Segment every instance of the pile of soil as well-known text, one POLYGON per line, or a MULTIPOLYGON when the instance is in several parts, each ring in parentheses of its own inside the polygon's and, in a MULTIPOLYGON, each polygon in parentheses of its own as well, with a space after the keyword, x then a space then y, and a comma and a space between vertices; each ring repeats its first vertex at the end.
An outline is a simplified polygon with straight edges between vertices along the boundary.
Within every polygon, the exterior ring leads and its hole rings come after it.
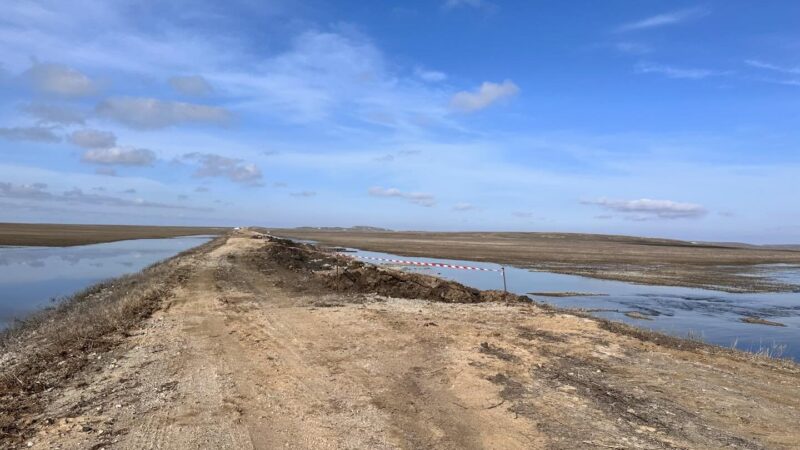
POLYGON ((316 271, 329 269, 333 267, 337 264, 337 257, 335 254, 322 252, 309 244, 298 243, 288 240, 277 238, 270 238, 271 245, 266 247, 262 256, 269 261, 296 272, 316 271))
POLYGON ((268 240, 272 243, 265 248, 260 256, 272 263, 296 272, 310 272, 329 289, 348 293, 371 293, 391 297, 421 299, 450 303, 517 302, 530 302, 527 297, 496 290, 483 291, 431 276, 404 272, 399 270, 388 269, 355 261, 351 258, 322 250, 315 246, 272 237, 268 240))

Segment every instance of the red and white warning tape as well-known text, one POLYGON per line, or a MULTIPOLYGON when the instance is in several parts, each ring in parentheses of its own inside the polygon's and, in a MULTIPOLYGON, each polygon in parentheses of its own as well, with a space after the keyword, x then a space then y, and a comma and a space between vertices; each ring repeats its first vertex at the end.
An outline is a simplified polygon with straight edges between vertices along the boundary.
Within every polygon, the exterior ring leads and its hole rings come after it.
POLYGON ((357 258, 369 260, 395 263, 399 264, 441 268, 452 269, 467 270, 491 272, 501 272, 503 269, 493 269, 458 265, 454 265, 439 263, 412 261, 391 259, 372 257, 357 255, 346 255, 357 258))

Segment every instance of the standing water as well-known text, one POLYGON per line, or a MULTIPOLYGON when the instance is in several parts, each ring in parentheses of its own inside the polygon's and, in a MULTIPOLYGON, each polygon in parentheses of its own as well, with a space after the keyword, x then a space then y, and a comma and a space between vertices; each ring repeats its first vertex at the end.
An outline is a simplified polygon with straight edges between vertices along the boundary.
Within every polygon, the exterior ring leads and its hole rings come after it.
MULTIPOLYGON (((585 309, 596 316, 618 321, 680 337, 689 337, 725 347, 734 347, 741 350, 800 360, 800 293, 775 293, 737 294, 705 289, 637 284, 523 269, 506 266, 505 271, 509 291, 560 307, 585 309), (776 326, 742 322, 749 317, 758 317, 784 326, 776 326)), ((404 270, 434 275, 480 289, 503 289, 503 281, 500 273, 399 265, 404 270)), ((800 266, 766 265, 757 267, 760 275, 788 282, 800 283, 800 266)), ((470 261, 421 258, 414 257, 414 261, 433 262, 497 269, 498 265, 470 261)), ((386 253, 364 251, 352 249, 350 255, 392 259, 409 259, 386 253)))
POLYGON ((211 236, 191 236, 163 239, 143 239, 70 247, 0 247, 0 330, 6 327, 15 319, 21 319, 32 312, 51 305, 56 300, 74 293, 103 280, 136 272, 152 264, 210 240, 211 236))

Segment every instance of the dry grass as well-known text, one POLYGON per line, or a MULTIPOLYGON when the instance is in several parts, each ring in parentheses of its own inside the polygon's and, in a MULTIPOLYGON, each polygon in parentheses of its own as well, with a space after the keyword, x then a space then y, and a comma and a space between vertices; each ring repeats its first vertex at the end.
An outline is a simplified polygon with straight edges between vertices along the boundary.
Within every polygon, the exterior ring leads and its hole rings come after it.
POLYGON ((133 328, 159 308, 174 286, 184 281, 190 267, 182 262, 184 258, 223 244, 224 238, 220 238, 181 253, 161 263, 155 264, 137 273, 96 284, 60 302, 55 306, 36 313, 27 319, 16 323, 0 334, 0 438, 15 435, 18 428, 15 418, 22 411, 34 411, 40 407, 39 393, 56 386, 92 362, 91 355, 114 347, 133 328))
POLYGON ((673 240, 607 235, 556 233, 457 232, 382 232, 273 229, 268 232, 278 236, 314 240, 327 246, 348 247, 413 257, 417 256, 489 262, 552 272, 646 284, 685 286, 739 292, 789 292, 797 290, 797 286, 770 279, 751 267, 757 264, 782 263, 800 265, 800 251, 786 248, 758 247, 736 244, 704 244, 673 240))
POLYGON ((29 246, 73 246, 133 239, 165 238, 194 235, 218 235, 226 232, 228 228, 214 227, 187 227, 153 226, 107 225, 37 224, 9 223, 0 223, 0 245, 29 246))

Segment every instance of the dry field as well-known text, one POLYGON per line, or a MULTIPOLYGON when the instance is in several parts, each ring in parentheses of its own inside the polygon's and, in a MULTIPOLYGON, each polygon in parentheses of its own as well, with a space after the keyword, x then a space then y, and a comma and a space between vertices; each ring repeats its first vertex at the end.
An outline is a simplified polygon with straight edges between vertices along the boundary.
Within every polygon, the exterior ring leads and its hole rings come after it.
POLYGON ((217 235, 225 232, 228 228, 202 227, 141 226, 119 225, 83 225, 0 223, 0 245, 25 246, 67 246, 91 244, 133 239, 158 238, 166 238, 191 235, 217 235))
POLYGON ((420 232, 319 231, 303 229, 271 229, 270 232, 280 236, 314 240, 327 245, 349 247, 409 256, 420 256, 493 262, 562 273, 647 284, 657 284, 718 289, 734 292, 770 292, 796 290, 798 286, 788 286, 758 277, 756 273, 745 275, 755 264, 787 263, 800 265, 800 249, 765 248, 732 244, 695 243, 674 240, 605 235, 554 233, 449 232, 445 233, 420 232))
POLYGON ((800 366, 643 332, 525 302, 501 292, 481 292, 438 279, 348 262, 306 246, 262 238, 250 229, 225 236, 129 279, 106 284, 77 297, 60 312, 49 312, 5 337, 0 351, 0 448, 232 449, 237 448, 368 449, 707 448, 795 448, 800 439, 800 366), (81 305, 103 298, 105 321, 115 326, 96 326, 99 320, 75 321, 70 329, 58 325, 59 318, 73 321, 81 305))

